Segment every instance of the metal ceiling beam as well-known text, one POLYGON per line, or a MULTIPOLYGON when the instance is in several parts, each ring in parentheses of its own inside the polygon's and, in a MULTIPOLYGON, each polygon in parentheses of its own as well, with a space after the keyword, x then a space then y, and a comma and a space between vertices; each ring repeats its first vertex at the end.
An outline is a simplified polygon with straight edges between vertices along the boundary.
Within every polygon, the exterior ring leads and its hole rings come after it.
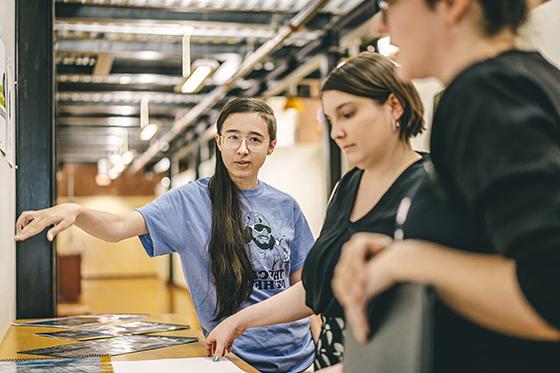
POLYGON ((214 23, 194 21, 190 22, 163 20, 155 20, 150 18, 141 20, 124 20, 108 18, 96 19, 91 20, 80 18, 57 18, 54 28, 55 32, 63 34, 69 32, 109 33, 118 34, 127 34, 129 38, 135 34, 139 34, 169 36, 177 36, 182 37, 186 28, 190 27, 192 38, 198 38, 211 37, 268 38, 276 29, 275 25, 267 24, 214 23), (249 33, 253 30, 253 36, 249 33))
POLYGON ((284 26, 280 29, 275 37, 264 44, 253 53, 247 57, 236 73, 228 82, 223 85, 218 87, 208 94, 199 104, 194 107, 176 122, 172 129, 164 135, 144 153, 132 163, 130 171, 134 173, 140 170, 149 162, 161 151, 165 144, 171 143, 183 130, 189 126, 221 100, 231 88, 236 81, 248 75, 256 64, 262 61, 275 50, 280 47, 285 40, 315 15, 330 1, 328 0, 315 0, 306 8, 301 11, 284 26))
POLYGON ((94 117, 63 117, 56 120, 58 126, 75 127, 99 127, 103 128, 110 127, 133 128, 140 128, 140 122, 139 118, 129 117, 106 117, 102 118, 94 117))
MULTIPOLYGON (((263 95, 270 96, 283 92, 289 84, 297 83, 297 79, 301 77, 305 73, 309 74, 320 69, 316 59, 313 58, 305 60, 309 56, 316 56, 326 52, 329 47, 325 45, 325 34, 317 40, 308 44, 280 62, 273 71, 268 74, 264 79, 265 82, 269 82, 267 91, 263 95)), ((336 48, 341 51, 350 48, 362 39, 375 34, 376 31, 372 22, 372 17, 378 10, 377 5, 373 2, 366 1, 343 17, 336 21, 333 26, 326 28, 333 32, 339 32, 340 38, 336 48), (350 24, 357 24, 358 26, 351 27, 350 24)))
MULTIPOLYGON (((68 114, 77 116, 82 115, 108 115, 131 116, 136 116, 140 114, 140 109, 139 105, 112 105, 108 106, 104 104, 92 105, 87 103, 85 104, 61 104, 57 105, 57 115, 68 114)), ((185 106, 175 107, 156 105, 150 105, 150 116, 174 117, 176 113, 185 110, 185 106)))
MULTIPOLYGON (((216 42, 225 43, 239 43, 249 40, 264 42, 275 37, 278 27, 271 25, 255 25, 231 23, 186 22, 174 21, 145 20, 141 21, 102 19, 92 21, 77 19, 57 19, 55 26, 56 39, 91 39, 96 40, 101 34, 106 39, 116 40, 163 41, 170 43, 178 43, 186 32, 191 33, 191 42, 196 43, 209 43, 216 42)), ((292 33, 285 44, 301 46, 307 41, 314 40, 320 32, 319 30, 298 30, 292 33)))
POLYGON ((144 84, 167 85, 174 86, 182 82, 183 77, 177 76, 173 76, 162 74, 115 74, 99 76, 84 74, 57 74, 56 81, 60 83, 77 83, 100 84, 144 84))
MULTIPOLYGON (((291 84, 295 84, 299 82, 307 76, 316 71, 325 70, 326 57, 322 53, 326 48, 323 38, 322 38, 308 44, 299 50, 276 66, 275 70, 268 74, 264 81, 270 82, 269 87, 262 95, 265 97, 276 95, 286 90, 291 84), (305 62, 300 62, 306 58, 305 62), (314 56, 309 59, 308 56, 314 56), (277 78, 283 76, 280 80, 277 78)), ((368 37, 375 29, 372 27, 371 18, 378 10, 375 4, 365 2, 340 19, 335 21, 331 27, 327 27, 327 29, 340 32, 341 37, 339 44, 339 49, 345 49, 350 47, 355 44, 357 39, 368 37), (353 30, 347 26, 351 24, 361 24, 353 30)), ((188 146, 183 146, 174 156, 179 159, 183 157, 191 151, 193 147, 188 146)))
MULTIPOLYGON (((133 1, 83 0, 56 0, 57 7, 76 7, 77 5, 90 7, 132 9, 130 10, 140 9, 165 10, 171 12, 192 13, 219 14, 226 12, 242 12, 248 14, 278 14, 292 17, 299 11, 309 3, 309 1, 297 1, 293 0, 291 4, 283 2, 272 2, 272 7, 264 5, 261 1, 257 0, 249 1, 238 1, 235 5, 231 1, 223 2, 217 6, 216 2, 210 2, 203 6, 198 5, 196 2, 181 0, 172 1, 148 1, 143 4, 138 4, 133 1)), ((319 16, 340 15, 344 12, 344 8, 351 3, 360 0, 333 0, 319 12, 319 16)))
MULTIPOLYGON (((56 42, 56 53, 72 53, 95 54, 103 52, 111 53, 114 57, 121 58, 131 58, 145 60, 158 60, 170 58, 176 58, 178 62, 182 53, 182 48, 181 43, 165 43, 153 41, 121 41, 99 40, 60 40, 56 42)), ((210 56, 218 54, 233 53, 245 53, 246 48, 245 45, 219 44, 199 44, 191 43, 191 55, 195 58, 199 56, 210 56)))
MULTIPOLYGON (((104 18, 127 19, 151 19, 185 21, 222 22, 228 22, 271 25, 269 24, 287 19, 295 15, 292 12, 288 13, 278 11, 255 11, 224 9, 177 8, 169 9, 149 7, 130 7, 83 5, 79 4, 56 3, 56 10, 57 18, 86 18, 95 19, 104 18)), ((322 13, 321 17, 325 18, 325 23, 331 15, 322 13)))
POLYGON ((271 82, 270 87, 261 95, 265 98, 277 95, 289 89, 290 86, 297 83, 315 71, 319 70, 319 69, 324 58, 324 56, 320 55, 316 55, 308 60, 302 65, 292 72, 290 73, 280 81, 276 82, 271 82))
POLYGON ((84 92, 76 91, 74 92, 58 92, 55 99, 60 102, 71 103, 83 102, 88 103, 101 103, 130 104, 134 103, 139 105, 143 96, 149 97, 150 104, 195 104, 202 101, 201 95, 189 95, 176 93, 158 92, 117 91, 108 92, 104 91, 94 92, 84 92))

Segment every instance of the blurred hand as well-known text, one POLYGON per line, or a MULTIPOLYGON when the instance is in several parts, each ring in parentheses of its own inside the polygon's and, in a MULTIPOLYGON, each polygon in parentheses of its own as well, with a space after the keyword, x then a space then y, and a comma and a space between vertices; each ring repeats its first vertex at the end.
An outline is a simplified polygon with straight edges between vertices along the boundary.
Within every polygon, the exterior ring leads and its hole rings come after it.
POLYGON ((17 241, 22 241, 41 232, 46 228, 52 226, 47 233, 47 237, 51 242, 57 234, 74 224, 79 214, 80 206, 72 203, 65 203, 50 208, 34 211, 26 211, 21 214, 17 220, 16 225, 16 234, 13 238, 17 241))
POLYGON ((367 319, 366 307, 369 300, 393 285, 394 281, 391 277, 388 262, 390 250, 384 251, 385 248, 393 242, 389 236, 372 233, 357 233, 343 247, 341 256, 335 269, 332 285, 334 294, 344 308, 346 320, 350 326, 356 339, 361 342, 366 341, 370 331, 369 323, 367 319))
POLYGON ((227 352, 231 352, 232 347, 235 339, 245 332, 245 328, 241 326, 238 320, 238 316, 235 314, 221 321, 211 332, 206 339, 205 344, 208 356, 223 357, 227 352))

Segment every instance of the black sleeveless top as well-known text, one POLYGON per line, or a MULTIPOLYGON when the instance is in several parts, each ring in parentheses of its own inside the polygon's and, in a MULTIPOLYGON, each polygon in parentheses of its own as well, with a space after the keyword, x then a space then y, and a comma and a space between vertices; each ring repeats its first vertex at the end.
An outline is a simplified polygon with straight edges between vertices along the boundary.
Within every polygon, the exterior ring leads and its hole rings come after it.
POLYGON ((397 208, 402 199, 409 193, 410 189, 427 175, 422 165, 422 160, 418 160, 403 171, 378 202, 366 215, 354 222, 350 221, 350 217, 363 171, 355 167, 342 177, 328 207, 324 223, 319 236, 310 251, 304 264, 302 276, 303 284, 306 290, 306 305, 316 313, 329 317, 343 317, 343 309, 333 295, 331 284, 334 269, 339 259, 342 247, 356 232, 372 232, 393 236, 395 228, 395 219, 397 208))

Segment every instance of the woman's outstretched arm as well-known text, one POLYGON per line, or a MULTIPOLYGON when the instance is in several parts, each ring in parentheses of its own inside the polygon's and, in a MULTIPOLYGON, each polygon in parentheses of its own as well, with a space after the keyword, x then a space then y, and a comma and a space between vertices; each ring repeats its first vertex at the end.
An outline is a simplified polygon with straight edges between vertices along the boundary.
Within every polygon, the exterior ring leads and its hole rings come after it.
POLYGON ((132 237, 147 233, 147 228, 143 217, 138 211, 133 211, 122 213, 110 213, 87 208, 74 203, 65 203, 45 209, 33 211, 26 211, 21 214, 17 220, 16 225, 16 234, 13 238, 17 241, 22 241, 40 233, 46 228, 51 227, 47 233, 48 239, 52 241, 57 234, 73 225, 77 226, 89 234, 95 237, 106 241, 115 242, 132 237))

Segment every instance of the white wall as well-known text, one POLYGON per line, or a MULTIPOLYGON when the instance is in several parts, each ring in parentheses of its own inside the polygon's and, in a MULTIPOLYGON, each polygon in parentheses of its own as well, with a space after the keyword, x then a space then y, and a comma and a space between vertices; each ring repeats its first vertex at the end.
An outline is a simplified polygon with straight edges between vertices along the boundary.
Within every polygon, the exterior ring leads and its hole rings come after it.
POLYGON ((424 116, 426 129, 423 134, 412 139, 411 140, 412 147, 416 150, 429 152, 430 148, 430 143, 431 125, 433 117, 434 101, 434 96, 441 92, 444 88, 443 84, 438 80, 434 78, 428 78, 426 79, 422 79, 414 80, 413 83, 418 92, 424 106, 424 116))
POLYGON ((272 155, 268 157, 264 165, 260 171, 259 178, 265 182, 284 192, 288 193, 296 199, 309 223, 314 236, 317 237, 323 222, 327 199, 326 182, 327 178, 325 153, 321 144, 300 144, 289 147, 277 147, 272 155))
MULTIPOLYGON (((0 151, 0 178, 2 182, 0 188, 0 301, 0 340, 2 339, 9 325, 15 319, 16 303, 16 281, 15 243, 12 238, 14 234, 15 206, 15 170, 12 165, 14 148, 8 150, 7 158, 0 151)), ((2 0, 2 5, 0 13, 0 40, 4 43, 8 60, 8 68, 13 78, 15 55, 15 0, 2 0)), ((14 131, 12 126, 12 130, 8 133, 9 143, 14 144, 14 131)), ((15 124, 15 117, 11 116, 11 124, 15 124)), ((15 114, 15 111, 12 104, 12 114, 15 114)), ((1 132, 5 129, 0 127, 1 132)))
POLYGON ((532 10, 529 17, 527 24, 520 30, 520 34, 518 40, 518 46, 525 49, 537 49, 553 63, 560 68, 560 44, 558 38, 560 34, 560 0, 551 0, 532 10))

